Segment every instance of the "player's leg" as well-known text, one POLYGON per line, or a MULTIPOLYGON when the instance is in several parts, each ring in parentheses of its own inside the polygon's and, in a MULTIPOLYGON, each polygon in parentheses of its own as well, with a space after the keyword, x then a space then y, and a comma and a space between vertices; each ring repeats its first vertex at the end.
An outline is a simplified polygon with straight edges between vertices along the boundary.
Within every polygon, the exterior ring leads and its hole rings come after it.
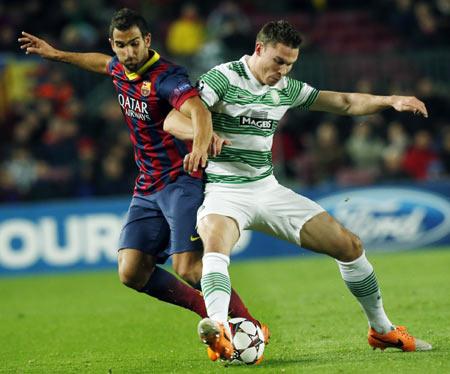
POLYGON ((172 274, 160 267, 155 265, 157 261, 156 257, 149 255, 139 250, 124 248, 119 251, 118 260, 118 266, 119 278, 123 284, 137 291, 156 298, 162 301, 183 307, 196 313, 202 317, 206 317, 206 310, 200 293, 182 282, 172 274))
MULTIPOLYGON (((316 203, 306 197, 299 195, 277 183, 273 183, 263 196, 267 196, 267 200, 260 203, 262 212, 258 215, 265 218, 260 227, 256 228, 311 250, 329 255, 337 260, 342 276, 349 289, 360 303, 368 318, 372 331, 383 336, 390 333, 389 340, 402 334, 402 339, 405 343, 402 348, 406 350, 425 349, 430 345, 412 337, 407 338, 403 330, 393 330, 392 324, 385 313, 378 284, 372 266, 366 258, 361 242, 358 237, 342 226, 316 203)), ((399 340, 395 338, 395 345, 399 340)))
POLYGON ((171 257, 172 261, 172 265, 175 272, 178 275, 191 286, 201 291, 200 284, 201 275, 202 269, 202 264, 203 250, 194 250, 192 251, 187 251, 178 253, 174 253, 171 257))
POLYGON ((202 318, 206 316, 206 310, 200 293, 196 290, 181 281, 171 273, 156 265, 157 258, 147 254, 139 250, 128 248, 124 248, 119 251, 118 262, 118 268, 120 281, 126 286, 140 292, 156 298, 167 303, 177 305, 190 310, 198 314, 202 318))
POLYGON ((309 249, 316 252, 326 254, 334 258, 339 261, 346 262, 350 262, 355 260, 363 254, 362 244, 359 238, 341 225, 331 216, 326 212, 321 212, 314 216, 303 225, 300 231, 300 238, 302 247, 309 249))
POLYGON ((230 261, 229 257, 232 249, 239 238, 239 230, 236 222, 231 218, 216 214, 211 214, 206 216, 199 221, 198 231, 204 244, 203 266, 202 270, 201 285, 208 316, 212 319, 221 323, 227 322, 228 311, 231 293, 231 284, 228 269, 230 261))
MULTIPOLYGON (((211 359, 219 357, 229 359, 233 349, 232 345, 229 340, 230 332, 227 317, 231 296, 231 282, 228 271, 230 260, 229 256, 238 239, 242 230, 248 228, 249 224, 256 214, 256 208, 258 204, 254 203, 256 185, 249 186, 209 184, 206 188, 204 201, 197 214, 198 231, 204 244, 204 253, 201 285, 209 318, 203 320, 199 323, 198 330, 201 339, 209 346, 208 351, 211 359), (212 357, 213 352, 216 356, 212 357)), ((266 341, 269 336, 267 326, 262 325, 266 341)))
MULTIPOLYGON (((184 280, 195 288, 201 291, 201 285, 203 246, 196 229, 197 211, 204 199, 203 185, 201 181, 187 176, 182 176, 174 183, 167 187, 167 191, 163 192, 159 198, 160 205, 163 213, 167 220, 171 230, 171 241, 170 248, 166 253, 172 256, 173 267, 176 273, 184 280)), ((232 317, 242 317, 259 324, 257 320, 253 318, 235 290, 231 289, 229 308, 229 315, 232 317)))
POLYGON ((136 197, 132 200, 119 240, 119 256, 118 267, 120 280, 127 286, 166 302, 185 307, 204 317, 206 312, 201 294, 165 270, 155 265, 160 259, 161 252, 167 247, 170 236, 170 230, 168 225, 153 197, 136 197))
MULTIPOLYGON (((201 291, 201 285, 202 263, 203 251, 188 251, 190 252, 175 253, 172 257, 173 268, 180 277, 195 288, 201 291)), ((232 318, 239 317, 245 318, 261 326, 260 322, 252 316, 237 292, 232 287, 230 298, 228 315, 232 318)))
POLYGON ((346 229, 327 213, 323 212, 314 217, 306 223, 305 223, 300 232, 300 238, 302 247, 312 250, 316 252, 324 253, 336 259, 343 279, 349 289, 358 300, 366 314, 369 321, 370 326, 380 333, 386 333, 392 329, 392 324, 385 313, 382 302, 380 289, 372 266, 366 257, 361 242, 358 237, 346 229))
MULTIPOLYGON (((195 229, 196 219, 196 213, 203 200, 203 185, 201 181, 187 176, 182 176, 159 193, 158 202, 170 228, 170 244, 165 254, 172 256, 174 260, 174 268, 181 276, 193 283, 197 280, 200 263, 196 263, 197 257, 195 254, 185 254, 188 253, 199 252, 202 248, 202 243, 198 234, 195 229)), ((204 318, 201 323, 207 320, 212 322, 202 330, 201 338, 208 346, 208 356, 214 361, 221 357, 229 359, 234 351, 226 332, 223 325, 216 324, 211 320, 204 318)), ((227 314, 228 308, 226 304, 225 314, 227 314)))
POLYGON ((199 322, 198 331, 201 340, 208 345, 208 355, 213 361, 219 358, 230 360, 232 357, 234 349, 231 343, 231 332, 227 320, 229 308, 231 292, 231 282, 228 270, 231 250, 239 239, 239 229, 237 223, 231 218, 216 214, 209 214, 199 220, 198 231, 202 239, 204 246, 203 266, 202 271, 201 286, 208 317, 199 322))
POLYGON ((180 176, 176 181, 168 185, 163 191, 159 192, 157 200, 162 213, 165 218, 170 230, 170 241, 165 252, 166 256, 171 256, 173 268, 178 275, 189 284, 194 287, 199 283, 201 276, 201 260, 203 253, 203 249, 201 240, 196 230, 196 213, 203 200, 203 182, 199 179, 188 176, 180 176))
POLYGON ((318 252, 327 254, 336 259, 343 279, 351 293, 357 298, 367 317, 370 325, 369 334, 369 344, 375 348, 397 347, 405 351, 427 350, 431 349, 431 345, 408 334, 404 328, 400 327, 395 328, 387 316, 384 309, 380 290, 373 267, 366 257, 360 239, 340 224, 326 212, 321 212, 304 224, 300 231, 300 238, 302 247, 318 252))
POLYGON ((335 258, 338 262, 343 277, 353 294, 357 297, 368 317, 371 326, 383 333, 391 330, 392 326, 384 311, 376 278, 372 267, 365 257, 360 240, 353 234, 342 226, 316 203, 305 197, 297 194, 273 181, 266 192, 267 200, 263 205, 266 212, 260 215, 266 219, 262 224, 266 230, 272 230, 272 234, 316 252, 323 253, 335 258))

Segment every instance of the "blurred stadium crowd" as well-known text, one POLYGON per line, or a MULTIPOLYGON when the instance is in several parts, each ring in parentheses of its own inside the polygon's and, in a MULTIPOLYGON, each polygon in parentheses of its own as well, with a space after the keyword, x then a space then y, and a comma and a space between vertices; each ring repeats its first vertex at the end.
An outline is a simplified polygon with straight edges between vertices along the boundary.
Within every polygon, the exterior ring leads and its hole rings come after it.
POLYGON ((252 52, 256 31, 270 19, 287 19, 303 32, 304 46, 293 76, 321 89, 354 91, 387 94, 413 94, 424 101, 430 113, 429 119, 400 114, 390 110, 374 116, 351 118, 291 110, 280 124, 274 145, 274 161, 278 177, 294 186, 314 186, 326 184, 345 186, 414 180, 423 181, 450 178, 450 80, 448 69, 432 68, 430 61, 439 61, 450 53, 450 0, 418 1, 413 0, 349 1, 318 0, 263 2, 254 0, 185 2, 173 0, 137 1, 72 0, 54 1, 30 0, 22 3, 5 1, 0 4, 0 201, 6 202, 60 198, 125 194, 131 193, 136 172, 128 133, 108 77, 100 77, 63 65, 24 56, 18 48, 17 38, 22 29, 34 33, 61 49, 76 51, 99 51, 111 54, 106 34, 111 16, 116 9, 125 6, 140 10, 150 23, 153 36, 153 48, 187 67, 193 80, 202 72, 217 64, 252 52), (435 56, 425 60, 426 69, 409 69, 412 63, 397 60, 399 55, 435 56), (363 59, 372 56, 385 56, 389 68, 377 70, 363 59), (314 74, 302 69, 309 55, 312 59, 314 74), (364 62, 355 69, 350 66, 352 61, 364 62), (344 82, 341 87, 333 84, 338 77, 344 82), (331 70, 324 62, 336 61, 331 70))

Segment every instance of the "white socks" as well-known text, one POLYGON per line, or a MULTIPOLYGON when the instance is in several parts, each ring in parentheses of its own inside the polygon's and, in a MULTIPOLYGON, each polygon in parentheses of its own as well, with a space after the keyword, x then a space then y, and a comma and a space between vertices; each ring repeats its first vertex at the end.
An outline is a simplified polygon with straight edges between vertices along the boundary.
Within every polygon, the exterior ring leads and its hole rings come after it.
POLYGON ((203 258, 203 266, 201 282, 202 291, 208 316, 213 320, 223 323, 225 327, 227 327, 228 313, 231 290, 231 285, 228 272, 228 268, 230 261, 229 256, 219 253, 212 252, 204 254, 203 258))
POLYGON ((391 331, 393 327, 384 310, 381 295, 373 268, 363 252, 361 256, 355 260, 350 262, 342 262, 337 260, 341 274, 347 286, 352 293, 358 300, 362 307, 369 321, 369 325, 379 333, 383 334, 391 331))

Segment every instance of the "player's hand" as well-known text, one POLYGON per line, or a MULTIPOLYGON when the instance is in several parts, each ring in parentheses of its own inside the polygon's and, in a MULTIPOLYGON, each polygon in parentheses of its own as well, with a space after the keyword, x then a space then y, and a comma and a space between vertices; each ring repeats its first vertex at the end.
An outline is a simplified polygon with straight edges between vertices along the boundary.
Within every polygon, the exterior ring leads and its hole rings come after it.
POLYGON ((426 118, 428 118, 428 113, 424 103, 415 97, 401 96, 392 96, 392 107, 396 110, 400 112, 411 112, 416 115, 421 115, 426 118))
POLYGON ((22 31, 22 37, 19 38, 18 41, 21 45, 20 44, 20 48, 25 51, 26 54, 36 54, 44 58, 49 59, 54 59, 58 51, 45 41, 33 35, 26 32, 22 31))
POLYGON ((190 173, 195 172, 197 172, 199 167, 205 168, 207 163, 208 157, 207 150, 202 150, 196 147, 193 147, 192 151, 184 157, 183 166, 186 172, 190 173))
POLYGON ((231 141, 226 139, 224 139, 219 136, 214 132, 213 133, 213 134, 209 148, 209 152, 208 152, 211 157, 215 157, 220 154, 224 145, 231 145, 231 141))

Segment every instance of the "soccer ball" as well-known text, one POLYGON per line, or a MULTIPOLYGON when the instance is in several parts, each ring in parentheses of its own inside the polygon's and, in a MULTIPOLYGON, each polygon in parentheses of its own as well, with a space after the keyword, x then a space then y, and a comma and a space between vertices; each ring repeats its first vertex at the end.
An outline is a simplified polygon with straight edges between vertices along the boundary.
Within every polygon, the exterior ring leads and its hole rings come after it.
POLYGON ((260 327, 256 325, 252 322, 244 318, 233 318, 228 321, 231 329, 232 337, 232 341, 234 348, 234 354, 231 363, 234 364, 245 364, 249 365, 253 364, 262 357, 265 346, 263 333, 260 327))

